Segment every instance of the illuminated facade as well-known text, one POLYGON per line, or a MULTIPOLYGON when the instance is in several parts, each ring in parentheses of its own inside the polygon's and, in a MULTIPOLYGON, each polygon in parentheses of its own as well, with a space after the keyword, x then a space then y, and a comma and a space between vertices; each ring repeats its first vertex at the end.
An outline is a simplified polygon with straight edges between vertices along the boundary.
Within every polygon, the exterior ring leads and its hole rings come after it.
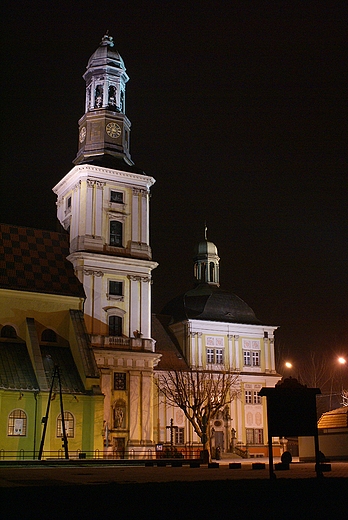
POLYGON ((70 235, 70 254, 68 258, 73 264, 76 275, 82 283, 86 294, 84 310, 86 326, 90 336, 102 381, 102 390, 105 396, 104 416, 105 426, 105 445, 108 450, 122 452, 126 449, 141 450, 153 444, 152 379, 153 367, 157 364, 159 357, 155 352, 155 343, 151 336, 151 271, 158 265, 152 259, 149 237, 149 201, 150 189, 155 181, 134 166, 129 153, 130 133, 130 122, 125 113, 126 85, 128 78, 122 58, 116 50, 111 37, 105 34, 98 48, 89 60, 84 78, 86 82, 86 94, 85 113, 79 122, 79 147, 74 167, 53 189, 57 196, 58 219, 70 235))

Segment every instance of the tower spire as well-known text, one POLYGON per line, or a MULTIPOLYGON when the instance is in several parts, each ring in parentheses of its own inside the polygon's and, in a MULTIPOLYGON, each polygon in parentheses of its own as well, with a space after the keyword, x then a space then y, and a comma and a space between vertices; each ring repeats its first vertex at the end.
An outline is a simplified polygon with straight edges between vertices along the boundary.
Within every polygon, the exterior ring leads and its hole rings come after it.
POLYGON ((131 124, 125 113, 125 100, 126 84, 129 80, 123 60, 115 48, 112 36, 106 31, 97 49, 90 58, 87 65, 87 69, 83 77, 86 83, 85 113, 79 121, 79 147, 77 155, 74 161, 75 164, 86 163, 96 163, 101 164, 106 157, 113 157, 126 164, 133 165, 130 155, 129 147, 130 141, 130 130, 131 124))

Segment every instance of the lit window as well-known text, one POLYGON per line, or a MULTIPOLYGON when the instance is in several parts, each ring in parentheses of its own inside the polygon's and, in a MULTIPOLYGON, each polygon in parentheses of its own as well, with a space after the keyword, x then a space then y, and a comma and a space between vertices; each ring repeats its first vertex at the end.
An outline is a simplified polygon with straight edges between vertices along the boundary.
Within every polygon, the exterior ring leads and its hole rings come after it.
POLYGON ((247 444, 263 444, 263 429, 246 429, 246 440, 247 444))
POLYGON ((178 427, 174 430, 175 432, 175 444, 184 444, 184 428, 180 428, 178 427))
POLYGON ((117 390, 126 390, 126 373, 120 372, 122 373, 116 372, 114 374, 114 389, 117 390))
POLYGON ((244 367, 245 366, 250 366, 259 367, 260 365, 260 351, 255 351, 243 350, 244 367))
POLYGON ((207 359, 207 364, 223 364, 223 349, 219 348, 208 348, 206 349, 207 359))
POLYGON ((252 354, 252 362, 253 366, 260 366, 260 352, 258 351, 253 351, 252 354))
POLYGON ((123 202, 123 192, 113 191, 111 191, 110 194, 110 201, 114 203, 118 203, 122 204, 123 202))
POLYGON ((251 364, 251 362, 250 351, 245 351, 244 349, 243 353, 244 359, 244 365, 246 366, 250 366, 251 364))
POLYGON ((252 392, 250 391, 245 391, 245 403, 247 404, 251 404, 252 402, 252 392))
POLYGON ((109 281, 109 295, 115 295, 122 296, 123 294, 123 283, 118 281, 109 281))
POLYGON ((122 336, 122 319, 121 317, 113 315, 109 317, 109 336, 122 336))
POLYGON ((118 221, 111 221, 110 224, 110 244, 111 246, 122 247, 122 243, 123 239, 122 235, 123 235, 122 223, 118 221))
POLYGON ((257 391, 254 391, 253 394, 253 404, 261 404, 262 400, 261 402, 261 396, 259 396, 257 391))
MULTIPOLYGON (((66 411, 65 413, 64 411, 64 424, 65 428, 66 436, 71 438, 74 437, 74 418, 72 414, 70 412, 66 411)), ((56 436, 58 437, 62 437, 63 435, 62 421, 62 417, 60 413, 57 418, 57 425, 56 436)))
POLYGON ((8 423, 8 436, 25 436, 27 429, 27 416, 24 411, 20 409, 16 409, 11 412, 9 416, 8 423))

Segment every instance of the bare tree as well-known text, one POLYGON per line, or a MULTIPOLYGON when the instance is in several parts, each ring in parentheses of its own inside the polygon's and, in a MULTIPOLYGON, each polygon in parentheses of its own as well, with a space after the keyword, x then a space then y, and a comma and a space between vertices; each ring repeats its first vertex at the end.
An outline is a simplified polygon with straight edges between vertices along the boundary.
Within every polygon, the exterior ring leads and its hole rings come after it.
POLYGON ((165 396, 167 403, 179 407, 183 412, 203 444, 203 450, 207 450, 209 459, 211 461, 210 438, 208 429, 211 420, 215 418, 219 412, 236 398, 239 392, 239 376, 233 373, 221 371, 217 372, 206 370, 190 369, 186 371, 172 371, 159 373, 156 384, 160 392, 165 396))
POLYGON ((332 367, 327 361, 327 357, 322 353, 314 351, 309 351, 308 356, 304 362, 301 365, 299 369, 299 378, 302 384, 304 384, 312 388, 319 388, 322 390, 328 390, 329 383, 331 386, 331 392, 334 376, 332 367))

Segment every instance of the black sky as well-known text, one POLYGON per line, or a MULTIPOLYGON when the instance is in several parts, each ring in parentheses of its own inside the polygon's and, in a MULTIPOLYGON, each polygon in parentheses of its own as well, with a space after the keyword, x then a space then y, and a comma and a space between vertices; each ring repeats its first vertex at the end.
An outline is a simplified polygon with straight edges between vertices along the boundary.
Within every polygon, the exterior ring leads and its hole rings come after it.
POLYGON ((208 225, 208 238, 217 245, 221 259, 221 287, 235 292, 247 302, 264 323, 281 326, 277 337, 278 347, 295 361, 302 351, 324 347, 328 353, 348 353, 347 138, 347 33, 348 11, 345 2, 306 2, 146 1, 34 1, 6 2, 3 11, 2 101, 1 106, 2 145, 1 216, 3 222, 52 229, 56 229, 56 207, 52 188, 70 169, 77 150, 77 122, 84 112, 85 85, 82 76, 89 58, 108 29, 129 72, 126 111, 132 123, 131 155, 137 166, 156 179, 151 198, 151 240, 154 258, 160 265, 153 273, 153 310, 158 312, 169 299, 192 287, 192 259, 195 244, 203 238, 204 220, 208 225))

